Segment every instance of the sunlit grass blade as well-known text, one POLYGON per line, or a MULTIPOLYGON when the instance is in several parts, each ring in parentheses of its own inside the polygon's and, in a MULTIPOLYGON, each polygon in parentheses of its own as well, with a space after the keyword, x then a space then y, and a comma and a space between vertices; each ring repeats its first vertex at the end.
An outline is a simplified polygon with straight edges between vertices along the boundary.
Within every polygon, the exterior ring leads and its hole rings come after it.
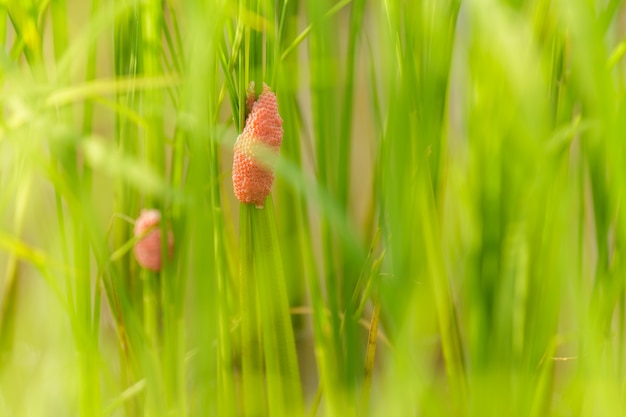
POLYGON ((261 211, 250 207, 251 235, 254 250, 252 257, 255 272, 254 276, 257 286, 264 351, 269 415, 303 415, 303 405, 296 349, 281 258, 272 199, 269 197, 266 203, 266 208, 261 211))
POLYGON ((241 326, 242 332, 241 340, 242 370, 243 410, 246 415, 257 416, 266 415, 265 387, 263 373, 263 356, 264 352, 261 325, 260 299, 257 289, 260 285, 259 280, 266 278, 258 273, 257 258, 254 244, 255 238, 253 234, 252 218, 255 208, 254 206, 241 204, 240 209, 239 223, 240 237, 240 283, 239 287, 240 295, 241 326))

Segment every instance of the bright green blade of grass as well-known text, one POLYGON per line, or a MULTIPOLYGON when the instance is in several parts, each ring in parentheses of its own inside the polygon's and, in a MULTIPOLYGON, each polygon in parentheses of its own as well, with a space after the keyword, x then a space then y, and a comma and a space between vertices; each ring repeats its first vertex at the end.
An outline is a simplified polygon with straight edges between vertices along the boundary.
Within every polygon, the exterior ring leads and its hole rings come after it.
MULTIPOLYGON (((181 144, 181 151, 188 151, 188 173, 185 181, 185 195, 193 196, 184 207, 190 264, 188 286, 192 308, 188 310, 179 305, 181 312, 190 311, 195 314, 187 319, 193 325, 188 327, 191 345, 198 353, 185 362, 187 378, 192 377, 189 387, 194 386, 195 395, 188 396, 190 413, 228 416, 237 415, 238 409, 235 381, 233 352, 236 348, 230 344, 234 305, 230 284, 235 280, 229 274, 226 261, 235 248, 226 243, 223 223, 226 217, 223 212, 220 190, 220 173, 221 134, 215 120, 219 110, 215 108, 219 92, 217 78, 218 53, 223 34, 220 29, 228 15, 224 11, 227 2, 203 3, 187 3, 182 19, 190 23, 182 36, 190 38, 190 49, 185 53, 188 84, 184 85, 184 112, 188 112, 192 123, 180 127, 185 130, 186 141, 181 144), (205 16, 214 16, 208 24, 205 16)), ((185 163, 178 167, 185 171, 185 163)))
MULTIPOLYGON (((267 415, 267 402, 265 396, 265 388, 263 372, 263 357, 264 351, 263 338, 264 334, 261 329, 262 314, 260 310, 261 301, 257 289, 260 284, 258 280, 266 278, 258 272, 257 259, 254 243, 256 239, 253 233, 252 218, 255 208, 251 205, 240 205, 239 227, 240 231, 240 284, 239 288, 240 294, 241 328, 242 332, 241 339, 243 407, 243 411, 246 415, 257 416, 267 415)), ((261 252, 260 256, 265 256, 261 252)))
POLYGON ((271 196, 266 202, 266 208, 260 211, 248 204, 251 226, 250 235, 253 245, 252 261, 254 265, 254 279, 256 283, 257 295, 260 305, 260 313, 264 353, 269 415, 303 415, 302 393, 298 367, 296 349, 281 258, 271 196))
MULTIPOLYGON (((307 13, 312 29, 308 37, 309 51, 310 90, 315 142, 315 168, 317 181, 332 196, 336 196, 337 188, 337 170, 340 163, 337 158, 337 152, 339 145, 337 111, 339 104, 336 92, 337 76, 329 62, 338 62, 337 44, 333 41, 336 36, 336 27, 324 15, 332 6, 327 0, 317 2, 307 2, 307 13)), ((322 214, 320 232, 322 244, 323 261, 322 274, 327 295, 327 304, 331 313, 330 322, 331 326, 330 349, 325 353, 328 357, 328 369, 323 372, 331 386, 324 386, 325 399, 330 415, 352 415, 350 409, 355 403, 348 398, 354 393, 353 388, 345 387, 348 377, 342 337, 340 333, 341 295, 342 281, 337 269, 342 260, 337 254, 337 242, 326 217, 322 214)))
MULTIPOLYGON (((277 225, 284 263, 284 269, 290 303, 290 305, 301 305, 305 303, 304 295, 305 280, 301 273, 304 269, 305 248, 301 244, 305 230, 309 226, 303 222, 308 219, 308 214, 302 200, 280 177, 276 180, 275 191, 276 212, 280 219, 277 225)), ((299 54, 294 53, 284 60, 276 59, 274 71, 278 74, 275 87, 279 106, 279 112, 283 120, 284 137, 281 147, 281 155, 295 163, 298 167, 302 167, 300 124, 297 115, 297 99, 298 85, 300 78, 298 63, 299 54)), ((297 33, 297 15, 299 7, 299 1, 287 1, 282 3, 282 20, 276 45, 277 55, 284 47, 285 43, 297 33)), ((301 329, 300 319, 294 316, 294 323, 296 330, 301 329)))

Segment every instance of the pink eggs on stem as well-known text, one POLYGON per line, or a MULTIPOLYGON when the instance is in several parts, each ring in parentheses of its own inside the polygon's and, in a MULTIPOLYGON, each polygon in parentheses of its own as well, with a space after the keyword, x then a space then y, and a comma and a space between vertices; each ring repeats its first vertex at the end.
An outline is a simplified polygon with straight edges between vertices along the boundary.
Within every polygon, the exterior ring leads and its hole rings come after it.
POLYGON ((276 96, 267 85, 263 83, 263 89, 258 99, 254 100, 254 84, 251 82, 248 92, 247 104, 250 112, 246 120, 244 129, 237 139, 234 148, 234 155, 232 175, 235 195, 241 203, 254 204, 258 208, 263 208, 265 200, 269 194, 274 180, 273 168, 266 158, 259 158, 263 152, 278 155, 283 135, 282 120, 279 114, 276 96))
MULTIPOLYGON (((152 271, 157 272, 161 270, 162 266, 161 227, 160 229, 161 213, 153 208, 148 210, 142 210, 140 216, 135 222, 134 233, 135 237, 145 236, 135 243, 134 250, 135 256, 138 262, 142 267, 152 271)), ((173 256, 174 242, 173 233, 168 229, 168 254, 170 258, 173 256)))

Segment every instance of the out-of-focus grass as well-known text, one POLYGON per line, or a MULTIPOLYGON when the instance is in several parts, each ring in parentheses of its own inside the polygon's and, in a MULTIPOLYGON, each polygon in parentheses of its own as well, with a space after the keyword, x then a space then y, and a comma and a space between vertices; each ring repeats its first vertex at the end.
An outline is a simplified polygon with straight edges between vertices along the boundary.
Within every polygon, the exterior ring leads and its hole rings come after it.
POLYGON ((0 415, 15 416, 389 415, 518 416, 621 415, 624 411, 626 316, 622 251, 626 236, 622 196, 626 179, 626 112, 624 107, 626 10, 622 1, 544 0, 152 0, 80 1, 9 0, 0 2, 0 244, 0 415), (248 82, 268 83, 277 94, 285 132, 273 193, 262 210, 236 202, 230 181, 232 146, 245 121, 248 82), (142 270, 132 256, 132 223, 142 208, 158 208, 175 235, 175 255, 158 274, 142 270))

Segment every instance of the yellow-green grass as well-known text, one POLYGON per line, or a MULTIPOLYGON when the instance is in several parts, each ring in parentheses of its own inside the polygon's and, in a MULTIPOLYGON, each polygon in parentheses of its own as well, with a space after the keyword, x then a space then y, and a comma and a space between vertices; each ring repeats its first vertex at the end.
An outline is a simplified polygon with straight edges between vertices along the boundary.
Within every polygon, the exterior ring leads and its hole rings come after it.
POLYGON ((626 241, 625 206, 621 200, 626 185, 625 4, 618 0, 4 0, 0 5, 0 269, 0 415, 14 416, 518 416, 623 415, 625 406, 626 308, 622 246, 626 241), (273 191, 262 210, 236 201, 231 184, 232 146, 246 119, 246 90, 250 81, 268 84, 277 94, 284 134, 273 191), (162 211, 161 234, 171 227, 175 240, 174 255, 158 273, 143 270, 133 257, 133 221, 145 207, 162 211))

